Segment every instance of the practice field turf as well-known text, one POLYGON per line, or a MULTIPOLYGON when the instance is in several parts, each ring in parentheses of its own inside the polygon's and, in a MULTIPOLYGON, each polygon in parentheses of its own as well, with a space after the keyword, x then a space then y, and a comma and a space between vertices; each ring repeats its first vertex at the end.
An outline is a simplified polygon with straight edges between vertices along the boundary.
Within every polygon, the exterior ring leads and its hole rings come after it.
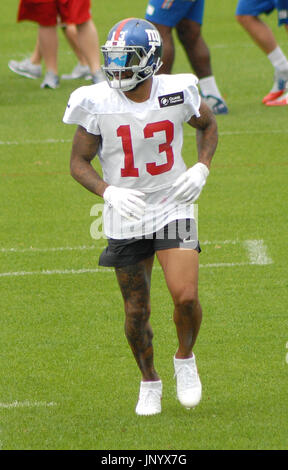
MULTIPOLYGON (((70 92, 86 81, 62 82, 58 90, 40 90, 40 80, 29 80, 12 73, 6 65, 10 59, 20 60, 33 50, 38 27, 30 22, 15 24, 18 1, 11 0, 3 6, 0 20, 1 36, 0 106, 1 110, 0 145, 1 206, 0 273, 1 305, 0 328, 0 450, 96 449, 100 450, 281 449, 287 449, 288 394, 287 259, 287 108, 265 108, 260 101, 272 85, 272 69, 267 59, 235 22, 234 15, 237 0, 207 0, 203 34, 210 48, 215 76, 229 107, 229 115, 217 117, 219 128, 219 144, 208 181, 199 201, 199 235, 201 244, 200 295, 204 317, 195 351, 203 386, 203 398, 196 410, 186 411, 176 399, 172 359, 177 346, 172 314, 172 303, 157 261, 152 280, 152 318, 156 367, 163 381, 163 410, 160 416, 137 417, 135 412, 140 376, 124 335, 122 299, 112 270, 98 267, 98 256, 105 245, 105 239, 95 240, 90 236, 90 227, 95 218, 90 212, 93 205, 101 202, 72 179, 69 173, 69 158, 74 127, 62 124, 62 118, 70 92)), ((105 1, 94 0, 93 15, 102 44, 110 27, 121 18, 145 15, 146 0, 113 2, 111 12, 105 1)), ((75 58, 60 30, 59 73, 69 73, 75 64, 75 58)), ((183 154, 188 165, 195 163, 195 134, 187 125, 183 154)), ((274 13, 267 19, 284 51, 288 54, 287 34, 277 26, 277 19, 274 13)), ((174 72, 191 72, 185 56, 177 41, 174 72)))

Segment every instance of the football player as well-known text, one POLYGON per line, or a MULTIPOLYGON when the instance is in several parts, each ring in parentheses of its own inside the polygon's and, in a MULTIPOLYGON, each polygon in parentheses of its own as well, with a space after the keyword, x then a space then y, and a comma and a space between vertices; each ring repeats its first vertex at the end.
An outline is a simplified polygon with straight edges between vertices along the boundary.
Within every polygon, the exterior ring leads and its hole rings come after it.
POLYGON ((269 14, 276 9, 278 13, 278 26, 284 25, 288 33, 288 0, 239 0, 236 9, 236 18, 239 23, 248 33, 261 50, 264 52, 274 68, 274 83, 269 93, 262 99, 262 103, 268 106, 284 106, 288 104, 288 96, 287 92, 288 78, 288 60, 281 48, 277 43, 273 33, 269 27, 259 16, 262 14, 269 14))
POLYGON ((193 204, 198 198, 206 182, 212 158, 217 147, 217 125, 212 112, 201 100, 197 86, 197 79, 193 74, 155 75, 161 65, 162 41, 159 33, 155 26, 143 19, 129 18, 116 24, 110 31, 105 45, 101 48, 104 55, 104 71, 107 81, 94 85, 81 87, 71 94, 63 119, 65 123, 78 125, 74 138, 71 155, 71 175, 89 191, 104 198, 103 224, 109 244, 100 256, 99 265, 114 267, 124 302, 126 336, 141 373, 140 391, 136 411, 137 415, 152 415, 161 412, 162 382, 154 366, 152 341, 153 335, 150 323, 150 288, 153 263, 156 254, 164 273, 166 282, 174 303, 174 319, 179 344, 174 359, 178 399, 187 409, 196 406, 201 399, 202 389, 193 350, 201 324, 202 312, 198 297, 198 258, 200 250, 193 204), (195 163, 188 170, 182 157, 183 127, 184 122, 196 130, 195 163), (104 173, 102 177, 92 167, 92 162, 97 153, 104 173))

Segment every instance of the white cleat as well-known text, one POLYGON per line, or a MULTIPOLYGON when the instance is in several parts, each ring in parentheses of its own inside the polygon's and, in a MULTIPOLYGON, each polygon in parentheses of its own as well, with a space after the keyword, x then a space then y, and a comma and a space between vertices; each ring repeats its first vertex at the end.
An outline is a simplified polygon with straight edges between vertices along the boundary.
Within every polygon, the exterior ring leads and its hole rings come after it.
POLYGON ((181 404, 188 409, 193 408, 198 405, 201 399, 202 393, 202 387, 200 379, 198 373, 196 364, 195 355, 190 358, 184 359, 178 359, 174 357, 174 366, 177 388, 177 397, 181 404))
POLYGON ((156 414, 161 413, 162 384, 161 380, 155 381, 147 382, 141 381, 138 402, 135 411, 137 415, 147 416, 156 414))

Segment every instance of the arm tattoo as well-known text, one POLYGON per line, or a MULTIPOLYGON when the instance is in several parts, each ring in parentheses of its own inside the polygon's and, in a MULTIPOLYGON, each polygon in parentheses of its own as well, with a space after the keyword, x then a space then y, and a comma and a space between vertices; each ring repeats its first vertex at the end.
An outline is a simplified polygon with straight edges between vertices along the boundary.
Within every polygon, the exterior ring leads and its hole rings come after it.
POLYGON ((78 127, 74 137, 71 155, 70 164, 71 176, 87 189, 95 194, 102 196, 107 185, 93 167, 91 163, 96 154, 101 143, 101 136, 88 133, 85 129, 78 125, 78 127))
POLYGON ((216 119, 212 112, 205 103, 202 103, 200 107, 200 117, 196 118, 194 115, 188 122, 192 127, 196 128, 196 135, 198 154, 198 161, 207 164, 209 168, 213 156, 216 150, 218 141, 218 136, 216 119))

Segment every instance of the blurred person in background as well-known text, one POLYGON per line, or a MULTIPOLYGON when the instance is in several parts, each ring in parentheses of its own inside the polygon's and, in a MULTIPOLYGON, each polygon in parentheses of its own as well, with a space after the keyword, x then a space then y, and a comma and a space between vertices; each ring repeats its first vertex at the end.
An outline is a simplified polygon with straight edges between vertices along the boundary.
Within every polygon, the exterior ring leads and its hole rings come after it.
POLYGON ((286 56, 277 42, 271 28, 259 17, 262 13, 267 15, 277 9, 278 19, 278 26, 284 25, 288 33, 288 0, 239 0, 236 9, 236 18, 238 22, 246 31, 259 48, 265 53, 274 70, 274 80, 272 88, 267 95, 265 95, 261 102, 267 106, 284 106, 288 104, 288 95, 287 91, 288 77, 288 61, 286 56))
MULTIPOLYGON (((17 18, 18 22, 26 20, 35 22, 39 24, 38 38, 34 52, 30 59, 26 59, 20 63, 15 61, 10 61, 8 65, 11 70, 22 75, 32 78, 37 78, 41 76, 42 70, 39 61, 42 57, 46 68, 46 73, 40 88, 50 88, 54 89, 58 87, 60 82, 58 74, 58 43, 57 26, 60 17, 60 22, 66 25, 66 35, 69 28, 68 38, 69 42, 75 45, 74 37, 68 25, 75 25, 78 35, 76 48, 86 62, 85 67, 86 73, 88 65, 93 84, 104 79, 101 69, 98 33, 91 16, 91 0, 21 0, 19 5, 17 18)), ((77 70, 74 69, 71 75, 77 75, 77 70)), ((78 76, 82 68, 78 66, 78 76)))
POLYGON ((171 74, 175 56, 175 47, 172 32, 175 27, 180 42, 184 49, 193 70, 199 81, 199 86, 202 98, 210 108, 214 114, 228 114, 228 108, 220 92, 212 71, 210 52, 208 47, 202 36, 201 29, 203 21, 205 0, 149 0, 145 18, 156 26, 163 40, 163 64, 158 73, 171 74))

